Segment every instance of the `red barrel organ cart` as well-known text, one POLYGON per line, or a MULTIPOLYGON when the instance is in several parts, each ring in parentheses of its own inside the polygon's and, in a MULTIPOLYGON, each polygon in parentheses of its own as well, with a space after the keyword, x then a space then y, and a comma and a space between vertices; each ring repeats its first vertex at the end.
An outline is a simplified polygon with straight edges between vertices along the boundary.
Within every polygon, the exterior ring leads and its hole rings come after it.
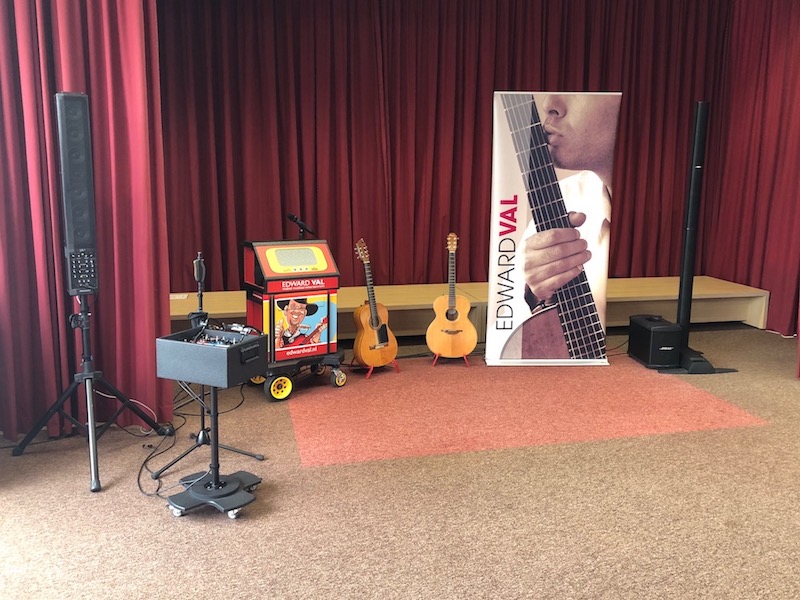
POLYGON ((243 242, 243 286, 246 291, 246 324, 268 335, 268 360, 263 376, 251 378, 251 383, 258 384, 263 383, 266 394, 272 400, 286 400, 292 393, 296 376, 304 371, 321 376, 331 367, 330 379, 333 386, 342 387, 346 382, 346 375, 340 368, 344 358, 344 350, 339 350, 337 342, 337 295, 339 284, 339 272, 326 241, 322 240, 300 240, 294 241, 243 242))

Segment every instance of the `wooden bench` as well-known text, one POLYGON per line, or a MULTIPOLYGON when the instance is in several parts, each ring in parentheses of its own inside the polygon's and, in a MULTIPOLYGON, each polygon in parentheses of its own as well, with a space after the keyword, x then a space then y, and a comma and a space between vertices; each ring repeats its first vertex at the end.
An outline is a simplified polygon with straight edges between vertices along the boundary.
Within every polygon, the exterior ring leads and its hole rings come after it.
MULTIPOLYGON (((741 322, 763 330, 766 326, 769 292, 759 289, 706 276, 696 276, 693 285, 691 323, 741 322)), ((613 278, 608 281, 606 322, 609 327, 627 326, 631 315, 642 314, 660 315, 669 321, 676 322, 679 277, 654 277, 650 278, 613 278)), ((395 336, 422 336, 435 315, 431 307, 435 298, 448 293, 448 284, 440 284, 378 286, 374 288, 376 300, 388 308, 389 314, 389 325, 395 336)), ((246 312, 245 291, 204 292, 203 308, 212 318, 230 323, 244 323, 246 312)), ((355 338, 356 329, 352 317, 353 311, 367 300, 366 286, 342 287, 338 292, 338 335, 342 340, 355 338)), ((488 298, 488 284, 484 282, 456 283, 456 293, 467 298, 471 304, 470 319, 477 328, 479 342, 485 341, 486 317, 488 298)), ((173 332, 188 327, 187 315, 197 309, 197 293, 172 293, 170 297, 170 312, 173 332)))

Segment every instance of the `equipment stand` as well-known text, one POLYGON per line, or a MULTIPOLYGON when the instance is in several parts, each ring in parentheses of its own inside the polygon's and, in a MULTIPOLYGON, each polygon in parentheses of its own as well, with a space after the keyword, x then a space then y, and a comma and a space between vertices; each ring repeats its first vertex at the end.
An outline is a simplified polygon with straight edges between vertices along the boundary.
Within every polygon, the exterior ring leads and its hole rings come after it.
MULTIPOLYGON (((211 438, 217 434, 205 426, 205 416, 209 409, 204 402, 205 394, 205 386, 201 386, 199 396, 192 391, 185 382, 179 382, 180 386, 198 401, 201 407, 200 420, 200 430, 196 436, 194 445, 160 469, 152 473, 151 477, 155 480, 160 478, 165 471, 199 447, 210 444, 211 438)), ((208 313, 203 310, 203 296, 206 271, 202 252, 198 252, 193 264, 194 275, 197 285, 198 309, 187 316, 193 327, 205 327, 208 322, 208 313)), ((253 453, 218 443, 218 447, 252 457, 260 461, 264 461, 264 455, 253 453)))
MULTIPOLYGON (((438 361, 441 356, 440 354, 435 354, 432 366, 436 366, 436 365, 438 361)), ((468 367, 470 366, 469 360, 467 355, 463 355, 462 357, 468 367)), ((453 358, 455 357, 450 357, 453 358)))
POLYGON ((155 422, 152 418, 103 377, 102 372, 95 370, 93 357, 91 351, 90 314, 87 294, 79 294, 80 312, 69 317, 72 328, 82 328, 82 370, 74 375, 73 381, 46 413, 20 443, 12 451, 13 456, 20 456, 26 447, 47 424, 55 414, 59 413, 77 427, 87 431, 90 457, 90 491, 95 492, 102 490, 98 470, 97 440, 114 422, 119 414, 126 408, 132 411, 154 431, 160 435, 172 435, 175 431, 170 427, 164 427, 155 422), (105 388, 119 400, 121 405, 108 421, 98 429, 96 425, 94 413, 94 391, 95 383, 105 388), (86 424, 78 422, 74 417, 63 410, 63 406, 82 383, 85 387, 87 420, 86 424))
POLYGON ((218 403, 218 388, 211 385, 209 409, 211 460, 208 473, 197 473, 181 478, 180 483, 187 489, 167 498, 174 516, 182 516, 188 511, 203 505, 210 505, 222 512, 226 512, 231 519, 236 518, 242 508, 255 500, 255 496, 250 493, 262 482, 261 478, 243 470, 226 476, 219 476, 218 403))
MULTIPOLYGON (((393 365, 395 372, 400 372, 399 365, 396 359, 392 359, 390 364, 393 365)), ((366 374, 364 379, 369 379, 375 368, 375 366, 369 366, 366 374)), ((351 366, 353 366, 353 362, 351 362, 351 366)), ((388 366, 388 362, 387 365, 381 365, 384 366, 388 366)))
MULTIPOLYGON (((201 406, 200 421, 200 430, 196 436, 192 436, 195 440, 194 445, 189 448, 180 455, 172 460, 160 469, 152 473, 151 477, 155 480, 160 478, 163 473, 193 451, 198 448, 204 445, 210 445, 212 437, 215 435, 211 427, 206 427, 205 420, 205 414, 211 410, 206 405, 204 401, 205 393, 205 386, 201 386, 199 396, 193 394, 201 406)), ((254 453, 222 444, 218 443, 218 447, 227 450, 251 457, 262 462, 265 458, 263 454, 254 453)))

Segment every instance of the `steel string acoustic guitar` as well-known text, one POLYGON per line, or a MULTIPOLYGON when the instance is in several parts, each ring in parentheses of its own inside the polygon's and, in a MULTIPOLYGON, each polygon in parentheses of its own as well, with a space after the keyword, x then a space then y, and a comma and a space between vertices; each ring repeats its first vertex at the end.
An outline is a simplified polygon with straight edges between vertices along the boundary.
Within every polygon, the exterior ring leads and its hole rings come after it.
POLYGON ((448 262, 448 294, 437 297, 432 304, 436 316, 426 330, 426 340, 428 347, 434 355, 434 366, 440 356, 450 358, 462 357, 469 366, 468 356, 474 349, 477 343, 477 330, 468 317, 471 306, 470 302, 464 297, 455 293, 455 258, 458 241, 457 234, 450 232, 447 238, 448 262))
POLYGON ((392 363, 396 371, 400 371, 396 361, 398 346, 397 340, 388 325, 388 311, 384 305, 376 302, 369 253, 365 242, 362 237, 356 244, 355 249, 357 255, 364 265, 368 298, 364 304, 356 308, 353 315, 356 328, 356 335, 353 346, 354 360, 360 365, 369 369, 366 376, 368 378, 375 367, 381 367, 392 363))

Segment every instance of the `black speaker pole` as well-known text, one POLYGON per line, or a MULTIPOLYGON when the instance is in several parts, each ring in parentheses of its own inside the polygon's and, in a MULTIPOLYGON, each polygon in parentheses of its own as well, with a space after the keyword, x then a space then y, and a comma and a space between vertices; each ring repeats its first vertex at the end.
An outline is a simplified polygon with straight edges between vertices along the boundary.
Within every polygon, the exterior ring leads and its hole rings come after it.
POLYGON ((678 303, 677 321, 682 330, 681 349, 688 347, 694 271, 696 255, 697 231, 702 183, 708 112, 708 102, 701 101, 696 103, 694 120, 692 149, 685 215, 685 228, 683 244, 678 303))
POLYGON ((685 230, 683 244, 678 303, 677 321, 681 329, 680 352, 680 362, 681 372, 692 374, 706 374, 732 371, 729 369, 717 369, 699 352, 690 348, 688 342, 690 328, 694 273, 696 258, 697 232, 705 155, 706 136, 708 116, 708 101, 698 101, 695 108, 692 149, 685 218, 685 230))

